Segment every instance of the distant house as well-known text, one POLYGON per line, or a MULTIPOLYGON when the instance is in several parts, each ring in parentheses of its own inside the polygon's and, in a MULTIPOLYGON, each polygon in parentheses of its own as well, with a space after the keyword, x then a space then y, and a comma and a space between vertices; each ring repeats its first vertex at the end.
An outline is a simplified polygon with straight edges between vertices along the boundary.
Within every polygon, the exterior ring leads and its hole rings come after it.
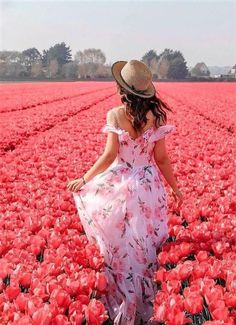
POLYGON ((234 78, 236 78, 236 64, 229 70, 228 75, 234 78))
POLYGON ((226 73, 228 74, 221 74, 220 77, 223 78, 228 79, 226 80, 231 80, 236 79, 236 65, 235 65, 226 73))
POLYGON ((192 68, 190 72, 191 76, 198 77, 208 77, 210 76, 210 72, 208 68, 204 62, 200 62, 198 63, 192 68))

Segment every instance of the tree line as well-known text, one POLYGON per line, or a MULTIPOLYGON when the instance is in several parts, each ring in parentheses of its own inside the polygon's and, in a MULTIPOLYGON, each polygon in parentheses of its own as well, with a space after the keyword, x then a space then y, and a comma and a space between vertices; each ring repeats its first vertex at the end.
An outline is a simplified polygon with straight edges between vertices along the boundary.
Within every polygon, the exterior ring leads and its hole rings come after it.
MULTIPOLYGON (((37 48, 30 48, 23 51, 0 51, 0 78, 7 79, 71 79, 107 79, 112 78, 110 65, 106 63, 106 57, 101 49, 90 48, 83 51, 77 51, 72 59, 71 48, 64 43, 58 43, 41 53, 37 48)), ((185 79, 191 77, 191 72, 188 68, 183 55, 180 51, 175 51, 171 49, 166 49, 158 55, 153 49, 143 55, 140 59, 151 69, 154 79, 174 79, 172 80, 185 79)), ((203 72, 199 70, 194 72, 201 75, 203 72)), ((205 75, 209 77, 209 72, 205 75)), ((198 68, 195 65, 195 70, 198 68)))

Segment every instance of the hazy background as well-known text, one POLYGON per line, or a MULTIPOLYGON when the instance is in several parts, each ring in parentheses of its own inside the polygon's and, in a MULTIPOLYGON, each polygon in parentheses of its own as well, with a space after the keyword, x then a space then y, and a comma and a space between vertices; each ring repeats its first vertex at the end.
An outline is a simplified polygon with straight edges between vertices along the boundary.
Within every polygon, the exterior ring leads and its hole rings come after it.
POLYGON ((189 67, 203 60, 207 65, 230 66, 235 65, 236 51, 236 1, 195 1, 191 0, 185 1, 143 1, 52 1, 37 0, 25 1, 20 0, 10 1, 0 0, 0 34, 0 50, 16 50, 21 51, 34 46, 40 51, 63 41, 71 47, 73 56, 79 50, 83 50, 87 48, 100 48, 105 53, 107 64, 119 60, 139 59, 146 52, 151 49, 161 52, 166 48, 182 51, 189 67))

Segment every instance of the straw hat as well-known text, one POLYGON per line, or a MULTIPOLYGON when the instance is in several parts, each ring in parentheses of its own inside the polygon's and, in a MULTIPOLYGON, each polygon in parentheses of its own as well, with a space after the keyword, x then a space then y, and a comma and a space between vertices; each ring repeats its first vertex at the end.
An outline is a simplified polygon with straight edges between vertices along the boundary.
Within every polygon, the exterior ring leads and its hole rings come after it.
POLYGON ((114 77, 118 84, 130 92, 140 97, 147 98, 152 97, 156 91, 154 86, 152 82, 152 73, 145 63, 138 60, 132 60, 128 61, 117 61, 112 65, 111 70, 114 77))

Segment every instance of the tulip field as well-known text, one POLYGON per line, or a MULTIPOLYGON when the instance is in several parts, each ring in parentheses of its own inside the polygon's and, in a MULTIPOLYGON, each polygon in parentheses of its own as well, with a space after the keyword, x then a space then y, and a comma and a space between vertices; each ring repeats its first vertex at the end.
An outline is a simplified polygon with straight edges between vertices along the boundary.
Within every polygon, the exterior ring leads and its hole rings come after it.
MULTIPOLYGON (((103 151, 107 135, 100 130, 106 122, 106 111, 121 104, 114 82, 66 82, 0 83, 0 277, 0 325, 68 325, 91 325, 110 324, 108 312, 98 297, 106 292, 108 284, 105 277, 103 259, 95 245, 88 242, 75 207, 72 194, 66 187, 69 181, 79 177, 89 169, 103 151)), ((178 209, 165 180, 168 197, 168 216, 169 238, 157 254, 159 268, 154 275, 154 280, 159 286, 154 302, 153 319, 160 325, 202 324, 207 325, 232 325, 236 323, 236 139, 236 83, 217 82, 187 83, 158 83, 154 84, 160 97, 169 104, 174 112, 167 112, 168 124, 176 125, 176 132, 165 141, 179 186, 184 196, 184 204, 178 209)))

